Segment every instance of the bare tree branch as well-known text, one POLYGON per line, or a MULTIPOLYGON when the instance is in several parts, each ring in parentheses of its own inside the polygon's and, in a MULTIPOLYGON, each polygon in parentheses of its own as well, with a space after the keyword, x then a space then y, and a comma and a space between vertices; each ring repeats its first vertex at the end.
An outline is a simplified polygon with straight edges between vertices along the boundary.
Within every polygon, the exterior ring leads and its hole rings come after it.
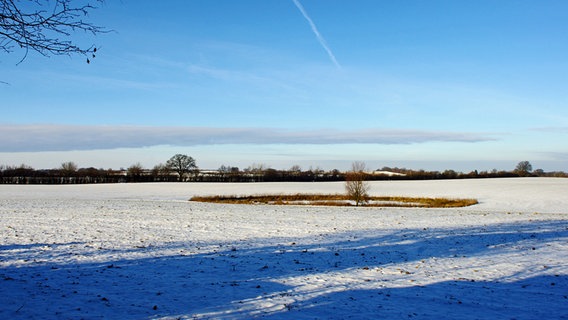
POLYGON ((93 45, 87 47, 76 44, 68 38, 75 32, 81 31, 95 35, 109 31, 84 20, 92 10, 98 8, 93 3, 101 4, 104 0, 30 0, 26 1, 16 0, 0 0, 0 51, 11 54, 17 46, 24 50, 24 55, 18 64, 25 60, 30 50, 35 51, 44 56, 57 55, 70 55, 74 54, 87 55, 94 59, 97 48, 93 45))

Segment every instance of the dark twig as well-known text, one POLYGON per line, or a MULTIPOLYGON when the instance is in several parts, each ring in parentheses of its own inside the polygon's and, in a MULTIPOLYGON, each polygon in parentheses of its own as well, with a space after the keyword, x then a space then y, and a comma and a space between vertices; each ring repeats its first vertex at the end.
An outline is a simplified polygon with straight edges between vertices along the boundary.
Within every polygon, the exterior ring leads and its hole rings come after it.
POLYGON ((92 2, 100 3, 104 0, 96 0, 84 2, 76 6, 73 6, 74 0, 41 0, 27 1, 25 6, 15 0, 0 0, 0 50, 8 53, 13 52, 15 47, 19 47, 24 50, 24 54, 18 64, 22 62, 27 58, 29 51, 35 51, 44 56, 57 55, 69 55, 76 54, 92 56, 96 51, 94 44, 87 47, 79 45, 69 39, 73 32, 83 31, 94 35, 110 31, 83 20, 93 10, 97 8, 92 2))

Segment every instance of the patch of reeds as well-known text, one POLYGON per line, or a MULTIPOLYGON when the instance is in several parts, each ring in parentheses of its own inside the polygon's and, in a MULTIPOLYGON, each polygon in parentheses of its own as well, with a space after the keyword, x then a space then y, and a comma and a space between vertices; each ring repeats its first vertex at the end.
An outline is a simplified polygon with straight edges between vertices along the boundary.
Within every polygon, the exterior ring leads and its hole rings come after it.
MULTIPOLYGON (((191 197, 190 201, 215 203, 234 204, 243 204, 290 205, 336 206, 353 206, 355 205, 347 195, 337 194, 279 194, 275 195, 248 195, 244 196, 228 195, 200 196, 191 197)), ((369 197, 364 205, 368 207, 413 207, 436 208, 449 208, 464 207, 479 204, 476 199, 431 198, 425 197, 399 197, 383 196, 381 197, 369 197)))

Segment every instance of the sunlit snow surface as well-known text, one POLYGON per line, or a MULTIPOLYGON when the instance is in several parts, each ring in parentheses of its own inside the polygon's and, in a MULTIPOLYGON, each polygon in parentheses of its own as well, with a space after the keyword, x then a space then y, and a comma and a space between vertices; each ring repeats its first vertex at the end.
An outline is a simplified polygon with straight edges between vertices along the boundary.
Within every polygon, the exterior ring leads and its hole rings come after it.
POLYGON ((428 181, 388 181, 371 183, 373 195, 434 196, 477 198, 480 205, 458 209, 348 208, 337 207, 221 205, 187 202, 192 195, 280 193, 343 193, 342 183, 289 183, 211 184, 189 183, 40 186, 0 185, 0 319, 204 319, 209 318, 244 319, 265 317, 277 319, 568 319, 568 179, 507 179, 428 181))

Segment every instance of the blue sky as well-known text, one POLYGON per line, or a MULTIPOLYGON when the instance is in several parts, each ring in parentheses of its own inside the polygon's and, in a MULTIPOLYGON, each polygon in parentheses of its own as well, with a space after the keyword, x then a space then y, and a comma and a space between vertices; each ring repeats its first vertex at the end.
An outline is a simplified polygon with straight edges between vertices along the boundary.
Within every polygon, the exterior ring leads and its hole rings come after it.
POLYGON ((43 57, 32 53, 19 65, 23 52, 0 53, 0 91, 0 164, 13 165, 24 163, 39 169, 57 167, 64 161, 74 161, 81 167, 126 167, 138 162, 149 168, 180 152, 194 157, 201 168, 216 168, 224 164, 244 168, 256 162, 285 169, 294 165, 346 169, 352 161, 363 160, 369 167, 396 166, 432 170, 471 170, 512 169, 519 161, 528 160, 537 168, 568 171, 568 1, 468 1, 222 0, 121 1, 107 1, 89 16, 92 22, 115 31, 94 37, 88 34, 73 34, 74 41, 99 47, 96 58, 88 65, 83 57, 43 57))

